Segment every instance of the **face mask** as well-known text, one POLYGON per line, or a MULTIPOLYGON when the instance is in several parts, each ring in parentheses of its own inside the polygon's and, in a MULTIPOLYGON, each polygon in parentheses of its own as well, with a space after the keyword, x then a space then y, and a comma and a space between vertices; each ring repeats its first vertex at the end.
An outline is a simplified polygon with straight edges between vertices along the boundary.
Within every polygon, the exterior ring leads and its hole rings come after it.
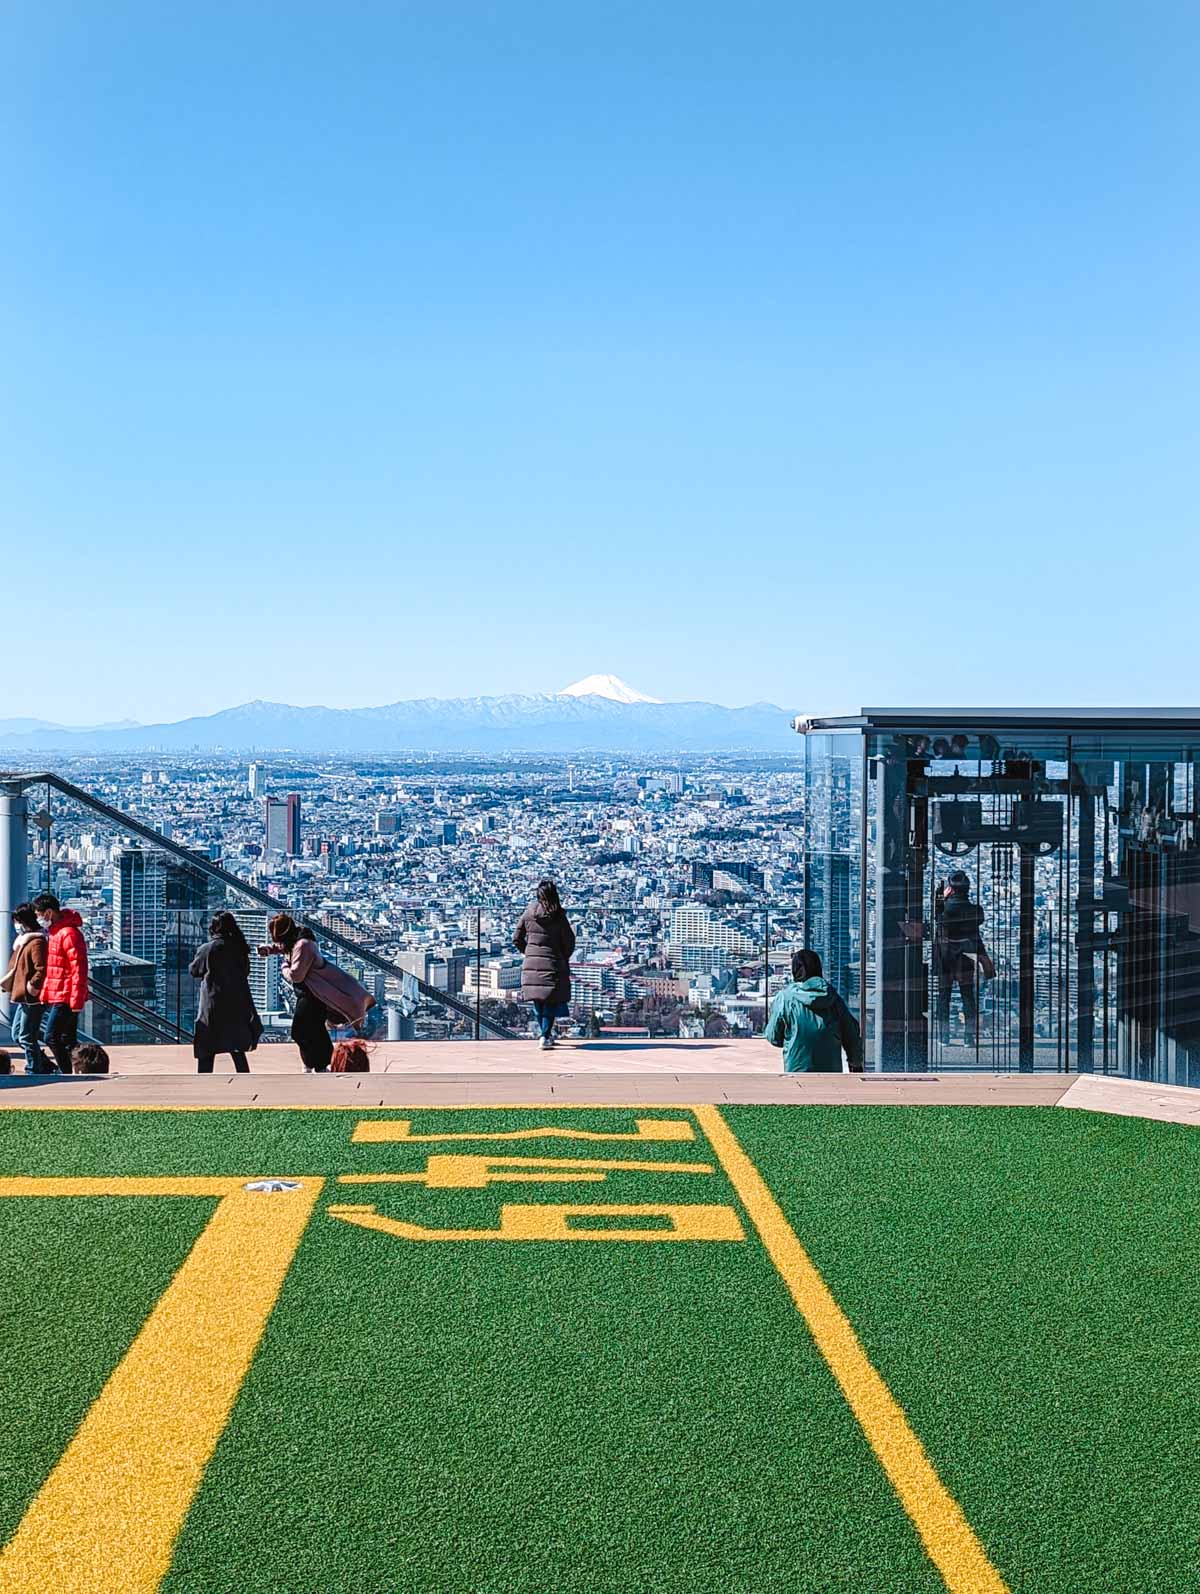
POLYGON ((47 916, 38 914, 38 924, 44 929, 50 929, 52 920, 47 916))

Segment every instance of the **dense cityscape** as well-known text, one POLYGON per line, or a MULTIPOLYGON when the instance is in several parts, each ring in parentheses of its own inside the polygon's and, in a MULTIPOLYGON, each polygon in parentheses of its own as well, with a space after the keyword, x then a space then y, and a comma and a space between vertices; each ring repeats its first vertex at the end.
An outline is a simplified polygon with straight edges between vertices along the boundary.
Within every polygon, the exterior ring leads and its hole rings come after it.
MULTIPOLYGON (((397 972, 363 968, 379 999, 378 1024, 401 1036, 446 1037, 471 1031, 470 1019, 429 997, 431 987, 498 1025, 524 1032, 525 1013, 518 1006, 521 961, 511 943, 512 927, 543 874, 556 878, 577 930, 571 1015, 579 1031, 688 1035, 750 1034, 763 1023, 765 994, 785 982, 791 950, 806 932, 804 758, 640 764, 617 759, 372 761, 267 759, 251 762, 207 756, 130 763, 97 757, 55 763, 57 773, 187 852, 219 864, 287 909, 383 958, 397 972)), ((253 945, 264 940, 268 909, 58 794, 31 789, 31 877, 83 914, 100 982, 187 1030, 196 1000, 186 966, 210 910, 230 899, 253 945)), ((282 1036, 288 1016, 275 962, 255 965, 255 998, 282 1036)), ((851 959, 849 891, 844 889, 838 933, 824 945, 848 983, 851 959)), ((91 1025, 114 1039, 135 1039, 136 1025, 97 1011, 91 1025)), ((810 883, 808 914, 822 918, 810 883)))
MULTIPOLYGON (((516 921, 544 874, 557 880, 579 940, 572 966, 571 1028, 580 1036, 707 1038, 759 1034, 770 998, 788 981, 792 950, 807 943, 817 950, 835 987, 859 1003, 863 846, 870 874, 876 867, 873 779, 868 790, 867 835, 861 835, 861 762, 827 738, 808 738, 805 751, 790 758, 756 754, 648 760, 637 755, 371 758, 157 754, 142 760, 99 754, 54 760, 55 773, 116 813, 109 817, 48 787, 30 787, 29 879, 81 913, 93 953, 97 995, 87 1026, 102 1039, 129 1042, 185 1038, 192 1031, 197 991, 187 969, 215 909, 231 906, 252 945, 264 943, 272 903, 311 923, 377 998, 370 1029, 379 1037, 435 1039, 527 1033, 528 1008, 520 1003, 521 959, 511 941, 516 921)), ((1019 960, 1011 888, 1011 848, 984 846, 973 867, 998 975, 984 990, 982 1029, 965 1041, 1010 1048, 1019 960)), ((1066 991, 1059 854, 1037 859, 1031 908, 1033 1016, 1039 1046, 1054 1044, 1066 991)), ((251 984, 270 1039, 288 1034, 290 993, 274 959, 254 960, 251 984)), ((935 852, 917 932, 928 952, 936 911, 931 895, 955 864, 935 852)), ((875 891, 868 889, 867 924, 875 934, 875 891)), ((875 985, 874 956, 867 957, 867 997, 875 985)), ((934 766, 951 771, 978 766, 951 761, 934 766)))

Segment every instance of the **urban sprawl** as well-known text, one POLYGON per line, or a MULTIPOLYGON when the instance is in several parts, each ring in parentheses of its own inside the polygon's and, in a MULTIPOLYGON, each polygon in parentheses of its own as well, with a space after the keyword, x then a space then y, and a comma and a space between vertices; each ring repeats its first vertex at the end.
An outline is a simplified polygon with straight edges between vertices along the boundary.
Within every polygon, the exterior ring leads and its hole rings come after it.
MULTIPOLYGON (((472 1032, 471 1016, 524 1033, 528 1011, 519 1005, 520 960, 511 942, 513 926, 543 875, 555 877, 579 938, 572 970, 572 1017, 579 1032, 693 1036, 748 1034, 762 1026, 767 998, 787 980, 791 951, 807 939, 818 946, 835 981, 851 993, 857 977, 858 904, 850 887, 850 766, 826 761, 819 785, 820 819, 805 829, 815 795, 802 758, 656 765, 605 759, 298 761, 283 757, 225 761, 199 755, 132 766, 95 757, 56 765, 57 772, 195 858, 215 863, 315 926, 354 942, 392 967, 357 967, 379 999, 378 1025, 401 1037, 448 1038, 472 1032), (819 863, 804 852, 820 843, 819 863)), ((190 1030, 197 998, 186 968, 217 906, 235 910, 252 945, 264 940, 269 909, 145 837, 134 836, 58 793, 30 788, 30 879, 82 913, 98 983, 126 999, 120 1009, 96 1003, 84 1026, 100 1039, 137 1041, 139 1008, 190 1030)), ((255 961, 255 997, 272 1033, 286 1036, 288 995, 275 960, 255 961)))

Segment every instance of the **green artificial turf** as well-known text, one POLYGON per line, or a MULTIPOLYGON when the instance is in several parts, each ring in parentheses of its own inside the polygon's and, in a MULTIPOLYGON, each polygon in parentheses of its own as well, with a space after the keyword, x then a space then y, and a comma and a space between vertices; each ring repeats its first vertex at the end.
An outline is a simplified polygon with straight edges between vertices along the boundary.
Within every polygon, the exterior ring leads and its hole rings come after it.
POLYGON ((725 1115, 774 1192, 1011 1589, 1042 1594, 1194 1590, 1200 1587, 1200 1528, 1195 1505, 1200 1479, 1200 1136, 1190 1127, 1052 1109, 731 1109, 725 1115))
POLYGON ((143 1198, 25 1199, 0 1199, 0 1431, 0 1544, 10 1537, 77 1427, 207 1221, 214 1201, 143 1198))
MULTIPOLYGON (((505 1186, 451 1192, 415 1186, 338 1186, 337 1173, 421 1168, 430 1152, 714 1161, 706 1144, 537 1141, 448 1145, 351 1145, 358 1117, 398 1118, 399 1112, 78 1113, 0 1112, 0 1174, 323 1174, 329 1180, 176 1549, 168 1594, 286 1590, 290 1594, 603 1594, 616 1590, 924 1594, 942 1587, 752 1229, 746 1243, 416 1243, 338 1222, 327 1206, 352 1201, 431 1226, 495 1228, 501 1202, 736 1201, 723 1178, 620 1172, 603 1185, 505 1186)), ((1189 1128, 1049 1109, 797 1108, 731 1108, 726 1113, 1014 1594, 1190 1590, 1200 1587, 1200 1541, 1191 1504, 1200 1470, 1200 1281, 1200 1138, 1189 1128)), ((17 1198, 0 1201, 0 1431, 0 1522, 8 1535, 213 1209, 211 1198, 17 1198)), ((616 1109, 519 1111, 405 1112, 419 1133, 555 1125, 630 1130, 636 1114, 616 1109)))
MULTIPOLYGON (((333 1201, 373 1201, 382 1211, 431 1225, 495 1228, 500 1201, 732 1201, 725 1179, 627 1172, 602 1185, 493 1187, 483 1191, 426 1191, 422 1186, 328 1187, 304 1238, 254 1364, 178 1544, 167 1591, 424 1591, 430 1594, 591 1594, 629 1590, 756 1593, 853 1589, 936 1591, 941 1585, 752 1231, 744 1243, 416 1244, 341 1223, 323 1209, 333 1201)), ((2 1171, 32 1173, 324 1173, 416 1169, 435 1150, 489 1150, 496 1154, 714 1161, 698 1130, 695 1143, 595 1144, 552 1141, 457 1147, 350 1145, 354 1113, 213 1113, 209 1114, 0 1114, 2 1171)), ((584 1128, 632 1128, 633 1113, 601 1111, 411 1114, 419 1130, 518 1127, 552 1122, 584 1128)))

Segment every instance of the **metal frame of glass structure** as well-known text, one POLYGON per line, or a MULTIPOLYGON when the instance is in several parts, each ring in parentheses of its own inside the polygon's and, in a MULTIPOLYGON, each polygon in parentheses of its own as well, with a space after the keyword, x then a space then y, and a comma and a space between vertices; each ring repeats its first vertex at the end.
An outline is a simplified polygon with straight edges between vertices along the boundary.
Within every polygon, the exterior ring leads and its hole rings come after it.
POLYGON ((809 869, 815 906, 808 934, 822 954, 838 948, 837 974, 866 1029, 869 1065, 881 1070, 1092 1070, 1166 1083, 1200 1085, 1200 710, 954 709, 865 709, 857 716, 797 720, 794 727, 805 736, 809 869))

